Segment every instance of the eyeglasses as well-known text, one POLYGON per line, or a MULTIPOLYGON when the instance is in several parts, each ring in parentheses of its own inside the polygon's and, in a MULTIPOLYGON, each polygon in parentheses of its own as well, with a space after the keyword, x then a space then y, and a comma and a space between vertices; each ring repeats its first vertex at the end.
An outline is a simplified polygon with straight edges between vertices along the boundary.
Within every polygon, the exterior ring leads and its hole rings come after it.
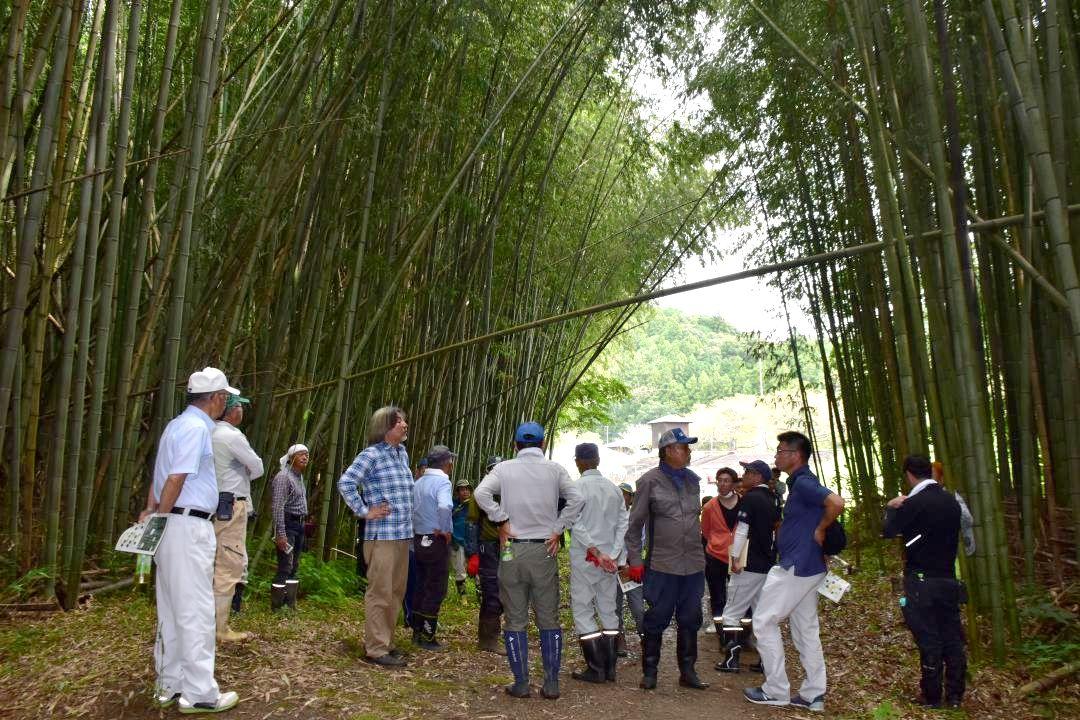
POLYGON ((775 454, 777 455, 794 453, 798 451, 791 449, 777 449, 775 454))

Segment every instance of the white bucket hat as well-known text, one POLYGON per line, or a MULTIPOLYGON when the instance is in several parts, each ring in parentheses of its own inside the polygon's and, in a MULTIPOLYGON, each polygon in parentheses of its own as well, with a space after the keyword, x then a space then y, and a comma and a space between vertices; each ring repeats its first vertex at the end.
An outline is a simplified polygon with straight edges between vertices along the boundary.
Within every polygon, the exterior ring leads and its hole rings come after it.
POLYGON ((214 392, 224 390, 233 395, 240 395, 240 390, 230 386, 225 375, 220 369, 206 366, 203 370, 192 373, 189 377, 187 385, 187 393, 196 394, 214 392))

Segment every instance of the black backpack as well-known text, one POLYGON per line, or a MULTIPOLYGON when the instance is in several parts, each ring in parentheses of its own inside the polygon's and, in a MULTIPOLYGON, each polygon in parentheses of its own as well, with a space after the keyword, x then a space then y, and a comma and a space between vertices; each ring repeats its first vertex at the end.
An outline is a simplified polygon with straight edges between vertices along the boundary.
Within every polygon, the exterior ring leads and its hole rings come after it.
POLYGON ((839 518, 838 518, 826 528, 824 541, 822 547, 823 554, 827 556, 834 556, 840 554, 847 546, 847 539, 845 530, 839 518))

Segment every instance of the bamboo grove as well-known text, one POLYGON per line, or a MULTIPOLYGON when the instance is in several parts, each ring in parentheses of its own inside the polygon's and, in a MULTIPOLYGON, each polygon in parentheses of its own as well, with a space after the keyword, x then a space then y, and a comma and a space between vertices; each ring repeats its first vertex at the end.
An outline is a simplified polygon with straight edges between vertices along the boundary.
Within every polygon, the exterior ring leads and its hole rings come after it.
MULTIPOLYGON (((321 554, 349 540, 353 525, 333 487, 363 442, 366 420, 373 408, 392 402, 408 409, 414 449, 444 441, 460 453, 462 473, 476 473, 487 454, 507 452, 513 424, 528 416, 555 425, 559 408, 592 361, 625 327, 634 307, 535 329, 372 373, 391 361, 610 298, 648 291, 708 244, 709 228, 732 217, 727 177, 683 162, 665 145, 666 125, 646 125, 630 86, 643 65, 692 27, 693 9, 670 3, 365 1, 17 0, 0 11, 4 40, 0 118, 1 256, 0 435, 5 575, 43 567, 49 593, 74 603, 84 560, 105 553, 145 498, 157 435, 182 405, 186 374, 205 365, 220 366, 253 402, 245 431, 270 468, 286 446, 301 440, 314 450, 309 482, 321 554)), ((256 486, 255 499, 265 512, 270 495, 256 486)), ((252 531, 256 547, 268 535, 262 524, 252 531)))
POLYGON ((961 567, 972 588, 972 608, 987 617, 995 657, 1018 632, 1017 599, 1022 584, 1053 585, 1075 576, 1076 521, 1080 519, 1080 457, 1074 441, 1080 409, 1078 398, 1080 216, 1074 215, 1080 195, 1075 168, 1080 166, 1080 57, 1076 43, 1080 4, 1059 0, 929 0, 801 2, 760 0, 721 4, 722 38, 712 59, 688 71, 693 89, 710 97, 709 116, 694 138, 709 152, 742 153, 741 172, 753 182, 746 206, 764 220, 754 255, 764 263, 882 240, 883 251, 803 267, 774 278, 792 302, 800 302, 814 322, 831 413, 816 429, 818 441, 838 447, 848 472, 834 479, 856 502, 856 528, 866 539, 878 536, 882 503, 900 489, 900 459, 909 452, 929 453, 944 463, 947 481, 966 496, 976 518, 977 553, 961 567), (1016 507, 1020 534, 1010 540, 1006 517, 1016 507))

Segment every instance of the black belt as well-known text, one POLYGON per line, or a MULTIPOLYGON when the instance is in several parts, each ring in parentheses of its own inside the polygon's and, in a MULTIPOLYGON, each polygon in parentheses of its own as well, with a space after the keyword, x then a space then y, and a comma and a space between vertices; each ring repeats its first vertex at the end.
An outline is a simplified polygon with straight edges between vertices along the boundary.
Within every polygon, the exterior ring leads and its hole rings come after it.
POLYGON ((213 517, 213 513, 196 509, 192 509, 176 506, 174 506, 169 512, 172 514, 183 515, 187 515, 206 520, 212 520, 213 517))
POLYGON ((233 499, 236 501, 246 501, 249 499, 245 496, 237 496, 233 499))
POLYGON ((526 539, 518 538, 509 538, 514 543, 544 543, 548 542, 548 538, 530 538, 526 539))

